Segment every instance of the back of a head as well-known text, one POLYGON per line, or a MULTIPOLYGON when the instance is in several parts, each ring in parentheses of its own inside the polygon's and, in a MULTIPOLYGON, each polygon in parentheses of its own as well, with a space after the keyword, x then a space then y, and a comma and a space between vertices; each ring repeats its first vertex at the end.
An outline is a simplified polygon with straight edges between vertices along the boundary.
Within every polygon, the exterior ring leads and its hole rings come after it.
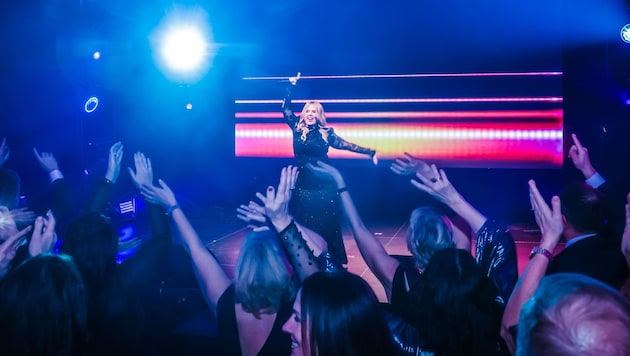
POLYGON ((619 293, 608 286, 592 278, 578 274, 560 273, 543 278, 536 292, 524 306, 521 313, 518 327, 517 356, 552 355, 630 355, 630 303, 619 293))
POLYGON ((418 207, 410 214, 409 228, 407 234, 407 246, 412 255, 417 266, 424 269, 427 265, 432 255, 437 251, 455 246, 452 234, 452 226, 450 220, 445 216, 439 213, 434 209, 430 207, 418 207))
POLYGON ((27 260, 9 273, 0 286, 0 320, 2 324, 0 338, 3 355, 75 355, 84 353, 86 349, 87 327, 86 294, 81 277, 70 257, 61 255, 43 254, 27 260))
POLYGON ((572 182, 565 187, 562 192, 560 197, 562 214, 566 217, 568 223, 570 223, 576 231, 587 233, 602 231, 601 230, 605 223, 603 202, 601 194, 595 189, 589 185, 583 182, 572 182))
POLYGON ((312 275, 304 280, 301 292, 301 312, 303 320, 311 327, 302 330, 302 340, 309 340, 312 355, 389 355, 393 353, 393 342, 381 307, 371 287, 359 276, 345 272, 320 272, 312 275))
POLYGON ((427 343, 428 348, 445 355, 491 355, 496 349, 503 306, 496 301, 499 292, 495 285, 482 272, 469 252, 454 248, 437 251, 432 257, 426 269, 417 282, 411 287, 410 296, 412 325, 416 326, 427 343))
POLYGON ((281 303, 293 300, 297 287, 290 265, 275 235, 268 231, 250 233, 245 239, 235 265, 235 297, 237 302, 242 304, 245 310, 256 315, 263 311, 270 312, 276 312, 279 308, 281 303))
POLYGON ((9 209, 13 209, 17 207, 19 202, 20 186, 20 178, 18 174, 14 171, 0 166, 0 206, 4 206, 9 209))
POLYGON ((72 221, 68 227, 61 246, 61 252, 72 256, 79 269, 88 285, 105 283, 104 278, 110 278, 116 267, 116 256, 118 244, 118 239, 115 233, 114 226, 108 218, 99 214, 86 214, 72 221))

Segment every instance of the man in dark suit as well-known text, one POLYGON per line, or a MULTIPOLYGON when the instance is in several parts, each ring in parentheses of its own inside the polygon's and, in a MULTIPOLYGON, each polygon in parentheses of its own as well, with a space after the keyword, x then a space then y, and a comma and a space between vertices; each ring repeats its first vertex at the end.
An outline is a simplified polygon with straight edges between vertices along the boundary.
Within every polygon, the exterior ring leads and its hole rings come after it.
POLYGON ((620 248, 620 241, 618 236, 612 236, 606 227, 605 210, 601 193, 586 183, 578 182, 567 185, 561 196, 561 208, 564 225, 562 237, 566 242, 565 249, 552 259, 549 265, 546 275, 564 272, 580 273, 589 276, 605 283, 617 289, 628 276, 628 267, 620 248))

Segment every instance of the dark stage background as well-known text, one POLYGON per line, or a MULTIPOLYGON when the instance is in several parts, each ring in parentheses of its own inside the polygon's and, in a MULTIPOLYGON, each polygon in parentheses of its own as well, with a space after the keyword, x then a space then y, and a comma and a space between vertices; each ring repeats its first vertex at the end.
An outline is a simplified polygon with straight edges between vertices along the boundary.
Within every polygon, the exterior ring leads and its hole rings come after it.
MULTIPOLYGON (((205 9, 216 45, 211 66, 196 83, 183 83, 163 75, 155 63, 150 44, 151 32, 176 4, 165 1, 30 0, 19 2, 3 2, 0 6, 0 137, 5 137, 13 152, 7 166, 22 174, 24 195, 30 204, 42 212, 46 207, 48 179, 32 155, 32 147, 55 153, 64 174, 75 181, 77 189, 85 193, 91 179, 105 171, 108 147, 118 139, 126 146, 123 167, 131 166, 134 151, 143 151, 152 159, 156 175, 167 181, 190 208, 218 208, 231 211, 270 184, 276 183, 280 167, 292 162, 289 158, 234 158, 234 100, 243 92, 243 77, 256 76, 325 75, 525 71, 562 71, 565 150, 570 146, 569 135, 576 132, 591 152, 592 160, 605 176, 628 182, 628 132, 630 116, 623 100, 630 87, 630 50, 619 39, 619 29, 630 17, 626 1, 535 1, 524 2, 480 0, 472 2, 434 0, 422 1, 264 1, 238 0, 226 2, 182 1, 179 6, 196 6, 205 9), (92 94, 100 97, 98 110, 90 114, 83 112, 83 101, 92 94), (102 58, 95 62, 91 56, 93 49, 101 50, 102 58), (185 110, 186 103, 193 103, 193 110, 185 110)), ((547 197, 558 192, 564 181, 580 178, 567 161, 563 167, 550 169, 448 168, 448 173, 457 188, 486 214, 511 222, 531 221, 526 181, 534 177, 547 197)), ((424 198, 404 178, 396 176, 387 169, 391 161, 383 161, 375 168, 366 160, 334 160, 346 177, 365 216, 404 216, 424 198)), ((115 200, 124 200, 135 194, 125 170, 115 190, 115 200)), ((281 99, 286 83, 278 82, 274 92, 265 95, 281 99)), ((360 87, 330 88, 350 93, 360 87)), ((447 85, 439 90, 449 93, 447 85)))

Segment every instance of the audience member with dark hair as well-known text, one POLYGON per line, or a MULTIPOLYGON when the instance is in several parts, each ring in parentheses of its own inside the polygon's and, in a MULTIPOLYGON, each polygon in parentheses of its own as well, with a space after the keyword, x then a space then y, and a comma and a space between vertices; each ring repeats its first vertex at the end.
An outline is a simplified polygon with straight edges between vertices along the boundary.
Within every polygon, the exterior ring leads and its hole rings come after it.
POLYGON ((87 341, 88 337, 87 324, 86 292, 81 276, 70 257, 62 255, 55 255, 44 253, 27 260, 10 272, 0 285, 0 340, 3 355, 87 355, 87 341))
POLYGON ((383 313, 374 293, 365 280, 358 276, 347 272, 317 272, 304 280, 293 307, 293 316, 283 325, 283 330, 291 335, 293 355, 390 355, 394 354, 393 342, 383 313))
MULTIPOLYGON (((157 283, 157 275, 159 263, 163 258, 170 243, 170 232, 163 209, 158 205, 148 202, 147 209, 151 225, 152 239, 141 246, 139 250, 122 264, 117 265, 118 235, 116 229, 108 217, 97 213, 84 214, 70 223, 67 229, 60 250, 73 257, 84 279, 88 295, 89 327, 92 337, 90 341, 90 351, 94 353, 106 354, 124 352, 142 352, 146 346, 141 343, 145 326, 144 309, 139 296, 143 288, 157 283)), ((135 156, 135 173, 131 174, 135 184, 139 186, 151 183, 153 176, 151 167, 144 155, 138 152, 135 156)))
MULTIPOLYGON (((566 241, 564 249, 552 259, 547 270, 546 275, 563 272, 580 273, 587 275, 603 282, 617 289, 628 276, 628 267, 624 257, 619 248, 618 239, 603 234, 605 218, 601 194, 589 185, 581 182, 569 183, 560 196, 563 225, 562 238, 566 241)), ((554 250, 546 250, 550 257, 554 250)))
POLYGON ((542 279, 536 291, 523 308, 520 315, 516 356, 555 355, 600 355, 621 356, 630 355, 630 302, 609 286, 585 275, 568 273, 559 273, 542 279))
POLYGON ((292 344, 292 355, 391 355, 395 353, 394 343, 383 311, 371 287, 360 277, 344 271, 336 272, 320 272, 324 269, 316 260, 311 248, 290 215, 288 207, 297 174, 297 168, 290 166, 282 169, 280 181, 277 188, 269 186, 265 195, 257 194, 264 202, 266 215, 276 231, 297 274, 304 278, 293 307, 293 317, 285 323, 283 330, 291 334, 292 344))
POLYGON ((499 355, 508 352, 500 344, 500 327, 504 304, 497 298, 498 290, 496 286, 483 272, 469 252, 453 248, 449 248, 435 252, 417 283, 411 286, 409 318, 417 329, 425 349, 433 352, 437 355, 499 355))

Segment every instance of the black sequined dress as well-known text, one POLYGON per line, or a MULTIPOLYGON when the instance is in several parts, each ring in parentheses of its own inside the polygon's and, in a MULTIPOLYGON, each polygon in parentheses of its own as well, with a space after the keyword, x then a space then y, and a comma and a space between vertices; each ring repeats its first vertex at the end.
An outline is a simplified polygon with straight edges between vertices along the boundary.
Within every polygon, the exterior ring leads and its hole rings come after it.
POLYGON ((314 174, 306 167, 306 163, 314 163, 318 161, 329 163, 328 154, 329 147, 373 156, 376 151, 348 142, 337 135, 332 128, 326 128, 314 127, 307 133, 305 141, 301 139, 302 134, 297 128, 298 119, 289 108, 291 97, 287 96, 283 104, 285 118, 293 133, 293 147, 299 174, 290 204, 291 213, 297 222, 320 234, 328 242, 328 250, 336 260, 343 264, 348 263, 341 230, 341 218, 342 214, 339 202, 339 196, 334 182, 320 178, 314 174))

